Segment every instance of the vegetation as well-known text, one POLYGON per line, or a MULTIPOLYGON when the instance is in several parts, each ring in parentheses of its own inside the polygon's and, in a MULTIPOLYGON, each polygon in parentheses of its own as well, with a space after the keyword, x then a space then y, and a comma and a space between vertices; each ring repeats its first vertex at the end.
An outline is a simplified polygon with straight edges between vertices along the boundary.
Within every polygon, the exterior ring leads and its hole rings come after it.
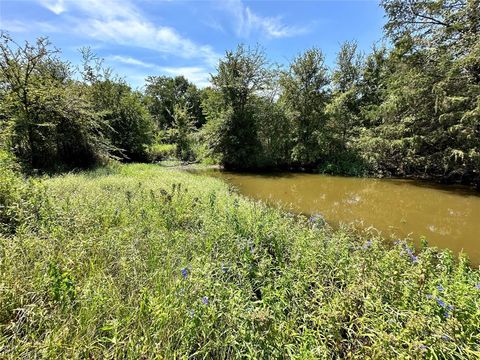
POLYGON ((478 0, 382 0, 387 16, 385 31, 392 46, 375 46, 370 54, 359 53, 355 42, 345 42, 340 48, 334 69, 327 68, 321 50, 314 47, 295 57, 286 68, 271 63, 261 49, 241 45, 221 58, 209 88, 199 89, 183 77, 150 76, 143 91, 135 91, 88 49, 82 49, 83 63, 77 69, 59 57, 59 52, 44 38, 19 44, 6 33, 0 33, 0 358, 32 358, 469 358, 480 357, 480 272, 469 267, 467 258, 425 246, 416 252, 404 240, 390 246, 372 234, 359 234, 346 228, 331 230, 319 216, 297 216, 241 197, 219 180, 156 165, 124 164, 120 162, 201 161, 239 169, 297 169, 355 175, 418 177, 480 185, 480 8, 478 0))
POLYGON ((16 155, 26 169, 84 168, 112 158, 139 161, 157 160, 166 156, 152 154, 152 150, 175 146, 175 157, 182 161, 218 162, 227 168, 248 169, 299 169, 360 176, 368 175, 429 178, 446 182, 459 182, 480 186, 480 7, 478 0, 453 1, 416 1, 382 0, 386 15, 385 33, 392 46, 375 46, 370 54, 362 54, 353 40, 341 45, 334 68, 327 68, 321 49, 312 48, 299 55, 285 68, 271 64, 260 47, 250 48, 240 44, 235 51, 227 51, 211 78, 211 87, 199 89, 184 77, 149 76, 143 93, 134 91, 120 78, 102 66, 102 61, 87 49, 83 50, 83 66, 76 70, 58 58, 58 52, 42 37, 34 44, 19 45, 3 33, 0 58, 2 137, 7 143, 6 149, 16 155))
POLYGON ((2 358, 218 358, 330 358, 334 357, 393 358, 474 358, 480 355, 478 332, 480 297, 480 271, 471 269, 463 256, 456 262, 450 253, 427 247, 416 253, 403 242, 390 246, 373 237, 359 237, 346 230, 332 231, 317 217, 295 216, 248 200, 231 192, 221 180, 151 165, 118 165, 89 172, 45 179, 43 193, 24 214, 14 233, 0 235, 0 266, 0 353, 2 358))

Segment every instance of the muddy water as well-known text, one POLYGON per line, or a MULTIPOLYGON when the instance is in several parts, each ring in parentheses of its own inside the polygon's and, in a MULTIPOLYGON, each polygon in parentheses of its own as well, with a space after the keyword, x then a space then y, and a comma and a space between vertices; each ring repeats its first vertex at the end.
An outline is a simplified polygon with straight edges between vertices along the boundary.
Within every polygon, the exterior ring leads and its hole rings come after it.
POLYGON ((257 175, 215 171, 208 171, 212 175, 221 177, 234 186, 243 194, 256 199, 262 200, 270 204, 288 208, 292 211, 308 214, 321 214, 330 224, 353 223, 364 228, 373 227, 379 230, 383 236, 409 237, 419 245, 421 237, 425 237, 429 244, 443 248, 448 248, 457 253, 463 251, 467 253, 473 263, 480 264, 480 193, 464 188, 448 186, 441 186, 409 180, 350 178, 311 174, 291 174, 257 175))

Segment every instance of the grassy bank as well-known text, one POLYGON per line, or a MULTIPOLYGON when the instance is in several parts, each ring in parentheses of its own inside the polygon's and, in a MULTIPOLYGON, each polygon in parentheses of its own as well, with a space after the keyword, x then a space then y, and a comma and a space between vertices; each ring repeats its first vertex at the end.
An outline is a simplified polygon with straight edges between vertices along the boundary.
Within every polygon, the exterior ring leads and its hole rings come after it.
POLYGON ((28 207, 14 233, 0 235, 0 358, 183 358, 334 358, 338 357, 409 358, 474 358, 480 356, 480 272, 469 267, 465 259, 456 260, 448 253, 429 248, 414 252, 404 243, 388 246, 374 238, 360 238, 346 231, 332 231, 323 227, 318 219, 293 216, 251 201, 233 193, 220 180, 153 165, 125 165, 81 174, 60 176, 44 181, 38 206, 28 207))

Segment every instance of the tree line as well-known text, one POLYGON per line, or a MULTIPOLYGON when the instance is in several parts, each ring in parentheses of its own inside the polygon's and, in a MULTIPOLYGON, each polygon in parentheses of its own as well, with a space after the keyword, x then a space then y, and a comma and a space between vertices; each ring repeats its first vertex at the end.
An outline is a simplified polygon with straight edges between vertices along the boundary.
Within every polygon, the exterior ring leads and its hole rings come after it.
POLYGON ((4 147, 16 156, 27 169, 39 169, 87 167, 111 158, 127 161, 153 161, 172 156, 184 161, 208 161, 239 169, 299 169, 351 175, 418 177, 480 185, 480 5, 478 0, 385 0, 381 2, 386 14, 385 32, 389 45, 375 45, 369 54, 362 53, 354 40, 341 44, 333 69, 327 68, 322 50, 313 47, 298 55, 285 68, 270 62, 261 48, 240 45, 220 59, 209 88, 200 89, 183 77, 149 76, 142 92, 134 90, 120 77, 115 75, 87 48, 82 51, 82 66, 75 67, 59 58, 59 52, 43 37, 35 43, 18 44, 5 33, 1 35, 0 56, 0 129, 4 147))

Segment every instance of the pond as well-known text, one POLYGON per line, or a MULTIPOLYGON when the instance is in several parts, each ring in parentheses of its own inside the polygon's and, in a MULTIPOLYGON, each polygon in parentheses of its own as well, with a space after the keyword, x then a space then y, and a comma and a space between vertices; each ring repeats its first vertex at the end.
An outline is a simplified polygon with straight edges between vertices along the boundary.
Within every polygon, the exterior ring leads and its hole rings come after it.
POLYGON ((285 207, 291 211, 309 215, 320 214, 333 226, 343 223, 353 223, 357 226, 365 229, 371 227, 377 229, 385 237, 395 236, 401 238, 408 237, 418 246, 423 236, 430 245, 450 249, 456 253, 466 252, 474 264, 480 264, 480 194, 468 188, 457 186, 444 186, 413 180, 353 178, 311 174, 285 173, 269 175, 236 173, 217 170, 208 170, 209 175, 221 177, 238 189, 240 193, 252 198, 264 201, 269 204, 285 207))

